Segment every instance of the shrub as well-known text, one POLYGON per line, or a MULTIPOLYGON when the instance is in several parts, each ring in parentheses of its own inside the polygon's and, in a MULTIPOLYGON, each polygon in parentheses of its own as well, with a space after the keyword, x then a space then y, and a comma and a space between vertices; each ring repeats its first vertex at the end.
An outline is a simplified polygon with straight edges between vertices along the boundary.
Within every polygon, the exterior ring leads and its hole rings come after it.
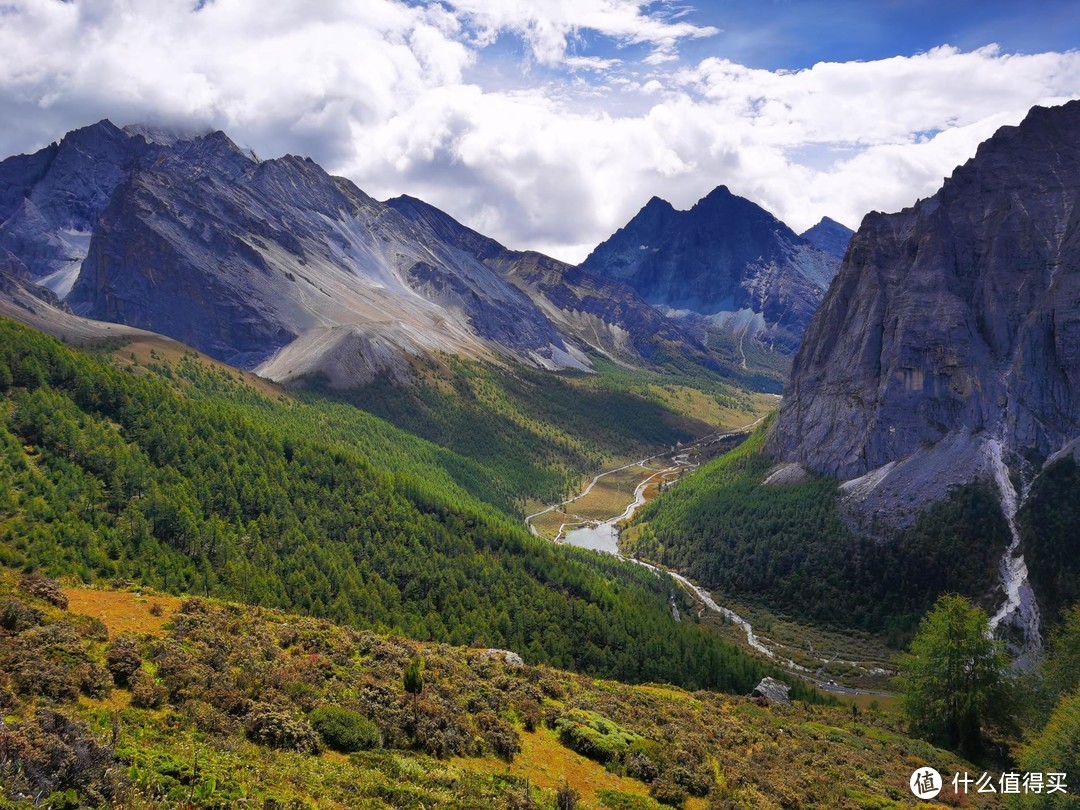
POLYGON ((18 633, 41 624, 44 618, 44 612, 35 607, 26 604, 17 598, 12 596, 0 601, 0 627, 14 633, 18 633))
POLYGON ((619 759, 628 751, 631 744, 642 739, 640 736, 623 730, 617 724, 595 713, 579 710, 572 710, 554 723, 563 744, 580 754, 603 764, 619 759))
POLYGON ((58 712, 43 710, 25 723, 0 725, 0 804, 4 804, 3 798, 20 793, 27 796, 49 796, 74 790, 81 801, 75 806, 99 806, 114 798, 114 782, 108 777, 109 769, 115 764, 112 750, 101 745, 83 724, 71 720, 58 712))
POLYGON ((534 732, 541 723, 543 718, 542 708, 538 701, 531 699, 526 699, 521 701, 517 707, 518 712, 521 718, 525 730, 529 732, 534 732))
POLYGON ((514 757, 521 749, 520 738, 516 730, 507 722, 491 711, 483 711, 475 718, 486 742, 490 745, 495 754, 508 762, 512 762, 514 757))
POLYGON ((682 807, 687 797, 687 791, 680 785, 674 781, 665 777, 661 777, 654 780, 650 786, 650 794, 654 799, 660 803, 675 807, 682 807))
POLYGON ((106 664, 117 685, 127 686, 135 674, 141 669, 142 661, 137 640, 131 634, 121 634, 110 644, 106 652, 106 664))
POLYGON ((19 637, 10 645, 7 653, 0 657, 0 663, 10 676, 12 686, 18 695, 39 695, 58 701, 74 701, 78 696, 82 683, 82 673, 77 670, 84 657, 81 650, 62 644, 50 645, 47 640, 48 634, 38 633, 34 630, 19 637))
POLYGON ((165 702, 168 696, 168 690, 154 678, 144 671, 139 671, 131 681, 131 689, 132 693, 131 704, 137 708, 155 709, 161 707, 165 702))
POLYGON ((95 663, 81 664, 77 669, 81 691, 89 697, 100 699, 106 698, 111 694, 113 687, 113 679, 105 668, 95 663))
POLYGON ((558 786, 556 793, 556 810, 575 810, 581 795, 565 781, 558 786))
POLYGON ((48 602, 53 605, 64 610, 68 609, 68 598, 63 593, 58 582, 37 573, 32 573, 21 577, 19 584, 19 589, 30 595, 48 602))
POLYGON ((305 718, 284 707, 263 703, 255 706, 249 714, 246 726, 248 736, 255 741, 271 747, 296 751, 302 753, 310 753, 317 752, 319 748, 318 738, 311 726, 305 718))
POLYGON ((327 746, 344 754, 378 747, 380 743, 380 735, 378 727, 363 714, 338 706, 324 705, 317 708, 309 714, 308 721, 327 746))

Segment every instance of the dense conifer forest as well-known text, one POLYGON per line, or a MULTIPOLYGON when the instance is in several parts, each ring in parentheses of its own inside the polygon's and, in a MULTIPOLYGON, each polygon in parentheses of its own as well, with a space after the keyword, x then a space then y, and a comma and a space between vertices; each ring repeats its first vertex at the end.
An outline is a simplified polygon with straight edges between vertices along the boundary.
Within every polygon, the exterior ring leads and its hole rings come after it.
POLYGON ((891 643, 901 647, 940 592, 957 592, 979 598, 995 588, 998 559, 1007 545, 1008 531, 993 492, 987 486, 973 485, 956 489, 948 500, 929 508, 910 529, 876 535, 852 532, 842 514, 835 480, 815 476, 802 483, 767 487, 761 483, 774 463, 762 450, 769 424, 765 423, 742 446, 702 467, 640 510, 634 527, 623 535, 623 549, 684 573, 708 587, 754 600, 809 622, 884 633, 891 643))
POLYGON ((630 681, 666 681, 688 686, 748 691, 764 667, 693 622, 674 622, 667 602, 677 587, 642 567, 534 539, 513 519, 493 506, 502 500, 492 474, 478 465, 392 428, 348 405, 270 398, 240 383, 236 375, 186 356, 178 363, 138 363, 85 354, 9 321, 0 321, 0 565, 90 581, 126 579, 169 592, 217 595, 429 640, 515 649, 528 660, 630 681))

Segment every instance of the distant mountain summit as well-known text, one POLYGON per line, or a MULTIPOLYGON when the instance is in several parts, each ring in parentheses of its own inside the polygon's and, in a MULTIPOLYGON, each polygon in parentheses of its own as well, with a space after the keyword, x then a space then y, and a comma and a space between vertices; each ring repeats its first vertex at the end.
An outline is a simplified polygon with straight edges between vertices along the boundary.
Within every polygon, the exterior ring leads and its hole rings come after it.
POLYGON ((625 226, 596 248, 581 265, 582 270, 627 284, 650 303, 687 318, 710 336, 710 346, 719 341, 730 345, 743 369, 783 370, 838 268, 838 257, 801 237, 764 209, 720 186, 686 211, 678 211, 669 203, 654 196, 625 226))
POLYGON ((801 234, 802 238, 808 241, 820 250, 834 256, 838 259, 842 259, 854 233, 851 229, 827 217, 823 217, 817 224, 801 234))
POLYGON ((345 179, 331 176, 309 159, 290 156, 264 161, 235 145, 224 133, 182 134, 141 127, 120 128, 104 121, 73 132, 34 155, 14 157, 0 163, 0 256, 11 256, 32 282, 50 289, 79 315, 154 331, 172 337, 222 360, 286 381, 321 372, 338 386, 359 383, 378 374, 407 375, 411 357, 443 351, 473 357, 503 356, 548 369, 589 368, 588 352, 605 354, 620 362, 639 363, 665 345, 708 365, 717 363, 706 350, 626 287, 535 254, 516 253, 465 227, 437 209, 407 197, 379 203, 345 179))

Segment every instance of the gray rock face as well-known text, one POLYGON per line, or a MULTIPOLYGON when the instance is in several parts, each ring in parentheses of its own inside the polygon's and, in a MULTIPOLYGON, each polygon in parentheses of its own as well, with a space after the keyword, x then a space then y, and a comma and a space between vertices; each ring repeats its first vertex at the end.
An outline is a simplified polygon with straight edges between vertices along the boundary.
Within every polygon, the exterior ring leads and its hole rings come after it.
MULTIPOLYGON (((770 445, 781 458, 848 480, 945 442, 966 448, 968 436, 980 443, 1001 442, 997 453, 1015 468, 1021 460, 1038 461, 1061 449, 1080 430, 1080 215, 1080 101, 1052 109, 1034 108, 1020 126, 1003 128, 980 147, 975 157, 957 170, 936 195, 894 215, 870 213, 855 236, 837 278, 808 329, 796 359, 770 445)), ((986 472, 968 465, 961 478, 986 472)))
POLYGON ((720 186, 685 212, 655 197, 623 228, 595 249, 580 267, 584 271, 622 282, 665 312, 685 317, 711 344, 731 345, 737 365, 748 371, 756 364, 784 369, 839 265, 837 257, 814 246, 765 210, 720 186), (780 359, 766 357, 779 352, 780 359))
POLYGON ((717 367, 717 361, 674 322, 646 303, 628 286, 585 271, 536 252, 508 250, 497 242, 461 225, 442 211, 419 200, 404 196, 387 201, 388 205, 414 221, 423 223, 444 244, 473 256, 502 275, 535 302, 560 332, 578 343, 615 359, 633 363, 651 357, 662 348, 676 351, 705 366, 717 367))
POLYGON ((0 162, 0 249, 18 260, 36 283, 49 285, 81 315, 151 330, 182 341, 217 358, 286 381, 322 371, 337 385, 354 384, 382 372, 407 377, 410 357, 440 350, 479 358, 499 354, 551 369, 589 367, 585 350, 592 349, 632 362, 644 359, 662 339, 709 359, 685 334, 625 287, 587 275, 538 254, 518 254, 459 224, 441 211, 406 197, 381 204, 344 179, 332 177, 311 161, 291 156, 264 162, 237 147, 222 133, 183 135, 104 122, 73 133, 37 154, 0 162), (539 275, 518 270, 543 266, 539 275))
POLYGON ((827 217, 823 217, 817 224, 801 234, 801 237, 819 249, 839 259, 843 259, 846 250, 854 233, 851 229, 827 217))
POLYGON ((19 257, 35 281, 63 296, 70 290, 87 252, 91 231, 115 190, 135 162, 152 148, 142 137, 127 135, 107 121, 71 132, 60 141, 32 155, 11 158, 0 164, 0 247, 19 257))

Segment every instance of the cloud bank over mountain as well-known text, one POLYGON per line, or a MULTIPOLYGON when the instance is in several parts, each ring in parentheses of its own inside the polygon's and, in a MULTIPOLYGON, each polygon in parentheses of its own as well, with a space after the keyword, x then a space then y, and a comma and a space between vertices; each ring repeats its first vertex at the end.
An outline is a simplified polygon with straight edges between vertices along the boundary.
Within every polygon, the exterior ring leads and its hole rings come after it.
POLYGON ((1080 52, 1013 54, 991 44, 969 51, 950 46, 890 58, 814 64, 798 70, 749 68, 721 56, 687 59, 715 40, 721 54, 724 30, 686 6, 630 0, 589 0, 573 4, 508 0, 454 0, 440 4, 376 0, 311 4, 218 0, 191 5, 112 0, 17 0, 0 8, 0 154, 35 150, 74 127, 100 119, 225 129, 262 156, 300 151, 380 197, 413 193, 512 247, 538 249, 571 261, 580 260, 655 194, 686 208, 719 182, 765 207, 799 231, 828 215, 854 228, 867 210, 895 210, 929 194, 999 126, 1017 123, 1033 104, 1053 104, 1080 95, 1080 52))

